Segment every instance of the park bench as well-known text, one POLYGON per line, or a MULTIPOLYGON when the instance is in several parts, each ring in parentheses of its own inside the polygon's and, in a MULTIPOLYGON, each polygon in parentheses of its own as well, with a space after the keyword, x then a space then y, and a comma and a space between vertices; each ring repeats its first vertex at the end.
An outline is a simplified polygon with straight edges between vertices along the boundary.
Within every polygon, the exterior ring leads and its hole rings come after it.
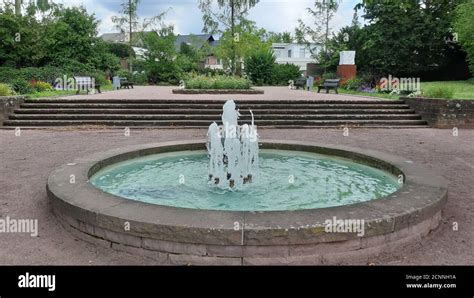
POLYGON ((299 89, 300 87, 304 89, 305 89, 306 84, 307 80, 306 78, 299 78, 294 82, 294 87, 295 85, 296 89, 299 89))
POLYGON ((330 89, 334 89, 336 94, 338 94, 338 88, 340 80, 341 79, 326 79, 323 83, 323 84, 318 86, 318 92, 319 94, 321 89, 325 89, 327 94, 328 93, 330 89))
POLYGON ((133 90, 134 89, 134 85, 132 81, 131 83, 127 78, 123 77, 121 77, 120 80, 120 84, 121 88, 131 89, 130 88, 130 86, 133 90))
POLYGON ((99 88, 102 86, 94 81, 96 80, 91 77, 89 77, 75 76, 74 79, 76 83, 77 93, 75 94, 79 94, 81 90, 86 90, 89 94, 90 89, 95 89, 100 93, 101 93, 101 89, 99 88))

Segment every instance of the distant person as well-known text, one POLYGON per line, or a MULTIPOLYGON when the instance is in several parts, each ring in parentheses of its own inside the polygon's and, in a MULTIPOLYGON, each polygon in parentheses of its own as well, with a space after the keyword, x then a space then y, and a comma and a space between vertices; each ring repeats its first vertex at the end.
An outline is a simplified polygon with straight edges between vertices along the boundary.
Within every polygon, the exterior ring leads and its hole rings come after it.
POLYGON ((312 76, 306 76, 306 85, 307 91, 311 91, 313 89, 314 83, 314 77, 312 76))

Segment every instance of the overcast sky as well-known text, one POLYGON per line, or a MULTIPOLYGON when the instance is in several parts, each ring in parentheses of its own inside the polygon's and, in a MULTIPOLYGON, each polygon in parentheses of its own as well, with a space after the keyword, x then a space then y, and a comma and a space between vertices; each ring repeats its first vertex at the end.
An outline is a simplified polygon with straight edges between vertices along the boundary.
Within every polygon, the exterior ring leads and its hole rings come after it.
MULTIPOLYGON (((270 31, 279 32, 288 31, 293 32, 299 18, 303 19, 309 23, 311 21, 305 9, 313 6, 315 0, 262 0, 250 11, 249 18, 257 23, 257 26, 264 28, 270 31)), ((165 22, 175 25, 175 33, 180 34, 198 34, 202 32, 202 15, 197 5, 198 0, 141 0, 139 8, 139 16, 142 18, 151 17, 171 8, 167 16, 165 22)), ((117 32, 110 18, 119 13, 122 0, 57 0, 56 2, 65 4, 69 6, 74 5, 84 5, 90 13, 95 13, 96 17, 101 21, 100 28, 100 33, 117 32)), ((361 0, 342 0, 338 11, 331 23, 331 27, 336 30, 346 25, 350 24, 353 14, 353 8, 361 0)))

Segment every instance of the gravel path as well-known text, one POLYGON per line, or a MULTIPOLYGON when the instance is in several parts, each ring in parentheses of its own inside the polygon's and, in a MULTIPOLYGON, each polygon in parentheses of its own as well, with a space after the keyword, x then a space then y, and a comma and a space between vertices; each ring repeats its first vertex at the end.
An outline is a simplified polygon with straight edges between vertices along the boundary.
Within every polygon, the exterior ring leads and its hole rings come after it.
MULTIPOLYGON (((0 234, 0 265, 7 265, 108 265, 153 264, 150 260, 110 249, 99 247, 76 239, 59 225, 52 213, 45 189, 46 178, 54 168, 84 155, 127 145, 150 143, 162 141, 192 139, 203 139, 206 130, 132 130, 130 137, 125 137, 121 130, 87 131, 72 130, 23 130, 20 137, 16 137, 13 130, 0 130, 0 219, 8 217, 18 219, 39 219, 39 237, 32 237, 26 234, 0 234)), ((376 264, 423 264, 427 265, 442 264, 467 264, 474 265, 474 226, 472 217, 474 213, 473 175, 474 171, 474 130, 461 130, 458 137, 454 137, 450 130, 422 129, 356 129, 351 131, 349 137, 344 137, 342 130, 314 129, 310 130, 261 130, 260 135, 264 138, 303 140, 371 149, 401 156, 427 167, 449 180, 449 199, 443 215, 443 222, 440 227, 421 242, 413 244, 395 254, 383 255, 371 261, 376 264), (453 231, 453 222, 458 222, 459 231, 453 231)))

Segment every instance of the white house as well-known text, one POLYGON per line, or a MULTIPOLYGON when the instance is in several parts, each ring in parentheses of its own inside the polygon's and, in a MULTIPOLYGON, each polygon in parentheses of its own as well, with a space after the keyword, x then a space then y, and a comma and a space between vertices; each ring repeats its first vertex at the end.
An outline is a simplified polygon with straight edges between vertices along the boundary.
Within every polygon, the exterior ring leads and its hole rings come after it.
MULTIPOLYGON (((286 64, 286 63, 298 65, 301 71, 307 71, 307 63, 317 63, 312 57, 310 49, 307 45, 302 44, 290 43, 273 43, 272 46, 276 59, 276 62, 280 64, 286 64)), ((317 53, 320 49, 315 45, 311 45, 313 52, 317 53)))

